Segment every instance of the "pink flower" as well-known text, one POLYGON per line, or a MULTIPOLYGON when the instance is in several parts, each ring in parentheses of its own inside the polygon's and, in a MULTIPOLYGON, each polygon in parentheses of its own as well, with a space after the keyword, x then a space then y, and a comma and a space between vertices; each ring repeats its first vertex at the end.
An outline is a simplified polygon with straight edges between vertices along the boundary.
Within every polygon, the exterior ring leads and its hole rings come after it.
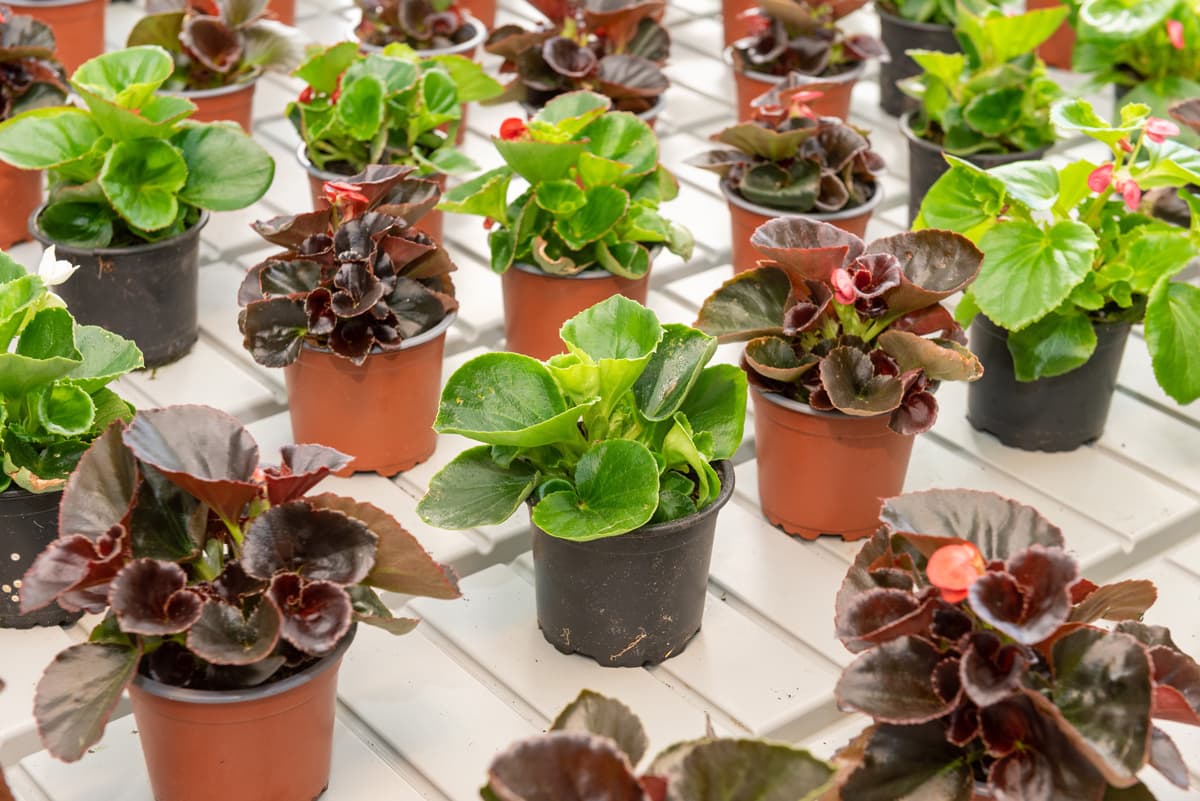
POLYGON ((1128 138, 1126 137, 1119 140, 1118 144, 1122 151, 1126 153, 1133 153, 1133 147, 1128 138))
POLYGON ((344 182, 325 182, 322 187, 325 197, 341 216, 344 222, 360 215, 370 203, 370 199, 364 194, 357 185, 344 182))
POLYGON ((966 542, 941 547, 930 556, 926 568, 926 574, 930 582, 940 590, 943 600, 949 603, 956 603, 966 599, 970 585, 985 573, 985 564, 981 553, 974 544, 966 542))
POLYGON ((1136 211, 1140 202, 1142 195, 1142 189, 1131 179, 1118 182, 1116 188, 1121 194, 1129 211, 1136 211))
POLYGON ((1146 122, 1144 128, 1144 133, 1149 140, 1156 143, 1162 143, 1167 137, 1180 135, 1180 128, 1173 122, 1160 118, 1150 117, 1146 122))
POLYGON ((857 294, 854 280, 849 271, 843 268, 836 268, 831 275, 831 282, 835 290, 834 297, 836 302, 843 305, 849 305, 854 303, 857 299, 857 294))
POLYGON ((1097 193, 1100 193, 1108 189, 1111 183, 1114 166, 1112 163, 1106 163, 1093 170, 1089 175, 1087 180, 1087 184, 1090 190, 1097 193))
POLYGON ((1174 19, 1167 19, 1166 24, 1167 33, 1171 44, 1175 49, 1180 50, 1184 49, 1185 45, 1183 25, 1181 21, 1174 19))
POLYGON ((789 114, 794 117, 805 117, 811 119, 816 119, 818 114, 808 105, 808 101, 819 99, 824 96, 824 92, 812 90, 798 91, 790 97, 789 114))

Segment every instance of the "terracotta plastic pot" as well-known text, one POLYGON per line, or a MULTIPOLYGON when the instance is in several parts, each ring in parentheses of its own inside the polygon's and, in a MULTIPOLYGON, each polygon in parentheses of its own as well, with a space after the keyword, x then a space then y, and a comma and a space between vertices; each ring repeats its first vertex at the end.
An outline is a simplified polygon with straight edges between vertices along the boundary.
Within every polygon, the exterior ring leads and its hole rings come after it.
POLYGON ((440 393, 445 335, 456 316, 453 312, 431 330, 405 341, 401 351, 372 353, 360 367, 326 349, 303 347, 296 361, 284 368, 294 442, 324 444, 356 458, 343 475, 371 470, 387 478, 427 460, 434 452, 437 437, 432 427, 437 412, 440 393))
POLYGON ((82 612, 68 613, 56 604, 22 615, 19 610, 21 582, 23 576, 35 559, 58 535, 58 518, 62 492, 32 493, 14 485, 0 494, 0 628, 30 628, 36 626, 52 626, 73 623, 82 616, 82 612))
POLYGON ((314 801, 327 787, 330 773, 338 668, 354 634, 353 627, 331 654, 291 677, 257 687, 233 691, 209 691, 178 688, 138 674, 128 690, 155 801, 314 801))
MULTIPOLYGON (((860 63, 842 73, 826 76, 797 76, 797 78, 809 77, 809 82, 822 84, 823 96, 807 103, 818 115, 837 117, 844 120, 848 117, 853 87, 865 71, 865 63, 860 63)), ((738 68, 731 49, 725 51, 726 61, 734 65, 734 72, 737 101, 737 118, 742 121, 753 117, 753 101, 784 80, 785 76, 777 76, 738 68)))
MULTIPOLYGON (((323 192, 323 184, 328 181, 343 181, 351 176, 322 170, 315 167, 308 158, 305 151, 305 146, 302 142, 297 151, 297 158, 308 174, 311 198, 314 211, 329 206, 323 192)), ((426 232, 435 242, 443 243, 444 221, 444 213, 435 209, 429 212, 417 222, 416 227, 426 232)), ((440 174, 435 176, 427 176, 432 180, 437 181, 444 191, 446 177, 440 174)))
POLYGON ((56 43, 56 53, 69 75, 84 62, 103 53, 105 49, 105 19, 108 0, 5 0, 7 5, 12 6, 17 14, 29 16, 49 25, 54 31, 56 43))
POLYGON ((888 427, 889 414, 860 418, 839 413, 817 412, 806 404, 755 388, 752 392, 755 420, 758 484, 762 511, 769 521, 787 532, 810 540, 827 533, 850 541, 869 536, 878 528, 881 500, 901 493, 915 436, 897 434, 888 427))
POLYGON ((294 25, 295 21, 295 0, 269 0, 267 8, 269 13, 280 22, 286 25, 294 25))
MULTIPOLYGON (((1037 53, 1049 66, 1064 70, 1070 70, 1072 66, 1072 60, 1076 39, 1075 32, 1068 18, 1051 37, 1038 48, 1037 53)), ((1034 10, 1059 7, 1066 4, 1058 0, 1026 0, 1026 10, 1034 10)))
POLYGON ((600 269, 588 270, 574 276, 555 276, 532 266, 517 263, 502 274, 502 284, 507 350, 544 360, 563 352, 565 348, 559 336, 559 328, 570 318, 593 305, 618 293, 645 305, 647 299, 649 274, 639 279, 624 278, 600 269))
POLYGON ((0 161, 0 198, 4 198, 5 212, 0 218, 0 249, 7 249, 20 242, 28 241, 31 237, 28 224, 29 217, 42 203, 42 186, 43 174, 39 171, 22 170, 0 161))
POLYGON ((37 224, 40 208, 29 217, 29 230, 45 246, 55 244, 58 257, 79 265, 80 269, 55 291, 65 300, 78 323, 102 326, 135 342, 143 354, 146 367, 162 366, 188 354, 198 338, 198 272, 200 232, 209 220, 209 212, 203 212, 197 223, 182 234, 157 242, 128 247, 84 250, 52 242, 40 230, 37 224))
POLYGON ((912 48, 950 53, 962 52, 952 26, 913 22, 886 12, 877 5, 881 26, 881 39, 890 55, 890 61, 881 62, 879 75, 880 91, 880 106, 888 115, 897 116, 916 107, 916 101, 904 94, 896 85, 898 81, 921 74, 921 68, 905 53, 912 48))
POLYGON ((993 434, 1005 445, 1026 450, 1070 451, 1099 438, 1103 433, 1130 328, 1126 323, 1094 324, 1098 344, 1092 358, 1080 367, 1062 375, 1025 382, 1016 380, 1008 340, 1008 333, 981 314, 972 323, 969 334, 970 347, 984 366, 984 377, 968 386, 968 420, 974 428, 993 434))
POLYGON ((735 274, 754 268, 761 256, 750 242, 751 236, 759 226, 771 219, 782 217, 798 217, 825 222, 863 238, 872 213, 883 199, 882 183, 877 183, 875 192, 867 202, 856 207, 835 212, 823 213, 816 212, 803 214, 781 211, 749 202, 729 186, 728 180, 722 180, 720 185, 729 207, 732 233, 731 242, 731 261, 735 274))
POLYGON ((490 31, 495 27, 495 21, 497 5, 496 0, 462 0, 459 4, 468 14, 482 22, 486 29, 490 31))
POLYGON ((197 107, 197 111, 190 119, 200 122, 232 121, 238 123, 246 133, 252 133, 253 115, 253 101, 257 79, 247 82, 214 89, 178 92, 179 95, 192 101, 197 107))
POLYGON ((728 46, 751 33, 750 23, 747 17, 741 16, 752 10, 758 8, 758 0, 722 0, 722 15, 724 31, 724 44, 728 46))
POLYGON ((728 461, 714 464, 723 486, 717 500, 692 516, 665 523, 645 526, 622 535, 585 542, 553 538, 531 523, 538 624, 546 640, 562 653, 581 653, 608 667, 634 667, 661 662, 682 652, 701 627, 717 516, 730 497, 734 486, 734 470, 728 461))
MULTIPOLYGON (((909 197, 908 204, 910 225, 916 217, 925 196, 931 187, 950 168, 944 157, 944 150, 939 146, 918 137, 910 127, 911 113, 907 113, 901 118, 900 127, 909 144, 909 197)), ((1001 154, 973 154, 960 157, 980 168, 987 169, 1005 164, 1027 160, 1037 160, 1042 158, 1048 150, 1048 146, 1033 151, 1001 154)))

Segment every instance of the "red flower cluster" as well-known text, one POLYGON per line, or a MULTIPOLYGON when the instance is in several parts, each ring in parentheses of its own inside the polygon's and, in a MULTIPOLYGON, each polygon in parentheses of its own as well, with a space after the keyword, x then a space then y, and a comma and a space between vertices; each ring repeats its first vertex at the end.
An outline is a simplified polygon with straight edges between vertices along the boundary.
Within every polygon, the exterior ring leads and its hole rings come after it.
POLYGON ((506 118, 500 125, 499 134, 500 138, 505 141, 514 141, 523 138, 526 134, 528 129, 526 123, 519 118, 506 118))
POLYGON ((928 560, 926 571, 929 581, 940 590, 943 600, 949 603, 957 603, 966 599, 971 584, 985 573, 986 565, 981 553, 973 543, 963 542, 959 544, 943 546, 933 553, 928 560))
MULTIPOLYGON (((1122 196, 1128 209, 1132 211, 1136 210, 1142 197, 1142 188, 1131 178, 1114 177, 1114 164, 1110 162, 1099 166, 1088 175, 1087 184, 1091 191, 1101 193, 1111 188, 1122 196)), ((1143 127, 1143 133, 1146 139, 1155 143, 1162 143, 1169 137, 1179 135, 1180 128, 1173 122, 1159 118, 1150 117, 1143 127)), ((1124 152, 1132 152, 1132 147, 1124 138, 1119 144, 1124 152)))

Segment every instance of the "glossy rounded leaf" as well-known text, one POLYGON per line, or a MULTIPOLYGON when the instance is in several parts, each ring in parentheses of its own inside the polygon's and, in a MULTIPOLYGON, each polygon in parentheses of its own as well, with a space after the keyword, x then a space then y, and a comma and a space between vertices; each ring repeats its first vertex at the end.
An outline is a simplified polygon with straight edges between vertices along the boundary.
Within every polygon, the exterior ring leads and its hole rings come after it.
POLYGON ((898 363, 901 373, 920 368, 931 381, 975 381, 983 375, 983 367, 978 358, 963 346, 950 340, 934 340, 905 331, 889 330, 879 336, 877 341, 880 347, 898 363))
POLYGON ((652 354, 663 339, 664 330, 654 313, 640 304, 621 295, 615 295, 588 308, 566 321, 561 328, 561 337, 571 352, 594 363, 604 359, 638 359, 652 354))
POLYGON ((96 416, 96 408, 90 395, 79 387, 66 383, 57 382, 37 395, 35 412, 37 419, 47 432, 64 437, 81 436, 91 430, 96 416))
POLYGON ((281 623, 278 609, 270 602, 261 602, 247 617, 238 607, 217 599, 210 599, 205 602, 199 618, 187 633, 186 647, 206 662, 219 665, 249 665, 260 661, 272 655, 279 640, 281 623))
POLYGON ((909 725, 927 722, 943 716, 953 708, 954 703, 943 700, 933 687, 933 671, 943 657, 929 642, 915 637, 902 637, 882 644, 862 654, 843 671, 836 688, 839 704, 868 715, 877 721, 909 725))
POLYGON ((899 406, 904 394, 904 386, 897 376, 875 374, 875 366, 868 355, 854 347, 841 346, 831 350, 821 362, 819 368, 822 384, 835 408, 847 414, 858 416, 872 416, 890 412, 899 406))
POLYGON ((1186 404, 1200 398, 1200 357, 1195 346, 1200 337, 1200 288, 1181 282, 1174 282, 1164 279, 1155 286, 1150 295, 1145 318, 1145 334, 1158 384, 1177 402, 1186 404))
POLYGON ((696 433, 709 433, 713 439, 713 460, 722 460, 731 458, 742 442, 748 388, 745 372, 733 365, 719 364, 707 367, 700 373, 679 409, 689 422, 696 433))
POLYGON ((1033 211, 1043 211, 1052 207, 1058 199, 1060 186, 1059 173, 1053 164, 1041 161, 1021 161, 1009 164, 1004 164, 989 170, 989 175, 999 178, 1003 182, 1009 197, 1018 200, 1033 211))
POLYGON ((966 540, 976 545, 987 561, 1005 560, 1035 544, 1053 548, 1063 548, 1064 542, 1061 530, 1047 520, 1035 509, 992 493, 958 489, 937 489, 920 492, 913 492, 884 500, 880 520, 893 531, 902 533, 926 558, 950 540, 966 540))
POLYGON ((63 201, 48 204, 38 218, 38 226, 46 236, 57 243, 83 249, 107 247, 112 242, 114 213, 107 203, 90 203, 63 201))
POLYGON ((1079 309, 1073 308, 1067 313, 1052 312, 1023 329, 1008 336, 1008 348, 1012 357, 1014 373, 1018 381, 1029 381, 1066 374, 1080 367, 1088 361, 1095 351, 1097 340, 1095 329, 1088 315, 1079 309))
POLYGON ((632 389, 638 408, 650 421, 666 420, 678 411, 704 368, 716 351, 717 345, 716 339, 696 329, 677 323, 670 323, 662 326, 663 335, 654 352, 632 389))
POLYGON ((671 747, 656 759, 646 773, 664 778, 669 789, 668 797, 698 801, 731 801, 735 799, 758 799, 762 801, 815 801, 831 788, 835 767, 805 751, 786 744, 753 739, 707 738, 671 747))
POLYGON ((766 335, 782 334, 784 317, 792 284, 784 271, 775 267, 765 267, 743 272, 728 280, 705 300, 699 312, 696 328, 717 337, 719 342, 743 341, 766 335))
POLYGON ((944 231, 923 230, 903 233, 877 239, 866 250, 867 254, 891 254, 898 260, 901 272, 900 285, 885 292, 884 299, 890 314, 901 314, 928 307, 966 288, 979 275, 985 254, 964 236, 944 231))
POLYGON ((522 741, 501 752, 490 764, 485 792, 498 801, 646 801, 646 797, 629 760, 611 740, 587 734, 560 731, 522 741))
POLYGON ((149 559, 138 559, 124 566, 113 580, 109 594, 109 601, 122 630, 127 633, 149 636, 165 636, 185 631, 200 618, 203 597, 186 587, 187 576, 183 569, 175 563, 149 559))
POLYGON ((768 336, 754 339, 747 343, 744 353, 745 362, 756 373, 771 380, 787 383, 795 383, 807 372, 818 364, 819 360, 812 358, 802 360, 797 356, 791 343, 781 337, 768 336))
POLYGON ((533 185, 546 181, 560 180, 578 160, 585 147, 583 142, 547 142, 516 140, 509 141, 493 137, 494 146, 511 169, 533 185))
POLYGON ((216 124, 212 125, 187 125, 171 140, 179 149, 187 166, 187 182, 179 194, 180 200, 198 207, 215 211, 229 211, 247 207, 263 196, 273 181, 275 162, 264 149, 234 125, 216 124))
POLYGON ((353 457, 322 445, 308 444, 289 444, 281 448, 281 467, 264 469, 268 500, 273 506, 298 499, 332 473, 339 472, 353 463, 353 457))
POLYGON ((584 190, 572 181, 564 179, 544 182, 536 186, 534 194, 535 202, 544 210, 559 216, 571 215, 583 208, 587 200, 584 190))
POLYGON ((562 491, 549 494, 534 507, 532 518, 534 524, 550 535, 572 540, 583 541, 619 535, 637 528, 649 521, 657 507, 659 482, 657 464, 653 455, 640 443, 629 440, 608 440, 594 446, 581 457, 576 468, 574 491, 562 491))
POLYGON ((241 562, 246 573, 252 577, 268 579, 280 572, 296 573, 306 579, 329 581, 344 585, 356 584, 364 579, 374 565, 378 537, 361 521, 338 511, 313 507, 305 501, 295 501, 272 507, 253 519, 245 533, 241 562))
POLYGON ((105 53, 89 60, 80 65, 71 76, 71 85, 89 91, 128 109, 139 108, 171 75, 174 69, 173 59, 167 51, 158 46, 136 46, 105 53))
POLYGON ((24 169, 46 169, 78 159, 88 154, 102 134, 99 128, 85 110, 69 107, 57 107, 35 110, 0 123, 0 158, 11 165, 24 169))
POLYGON ((179 150, 166 142, 155 140, 137 140, 117 143, 107 154, 99 179, 100 185, 116 211, 130 224, 142 230, 153 231, 168 227, 175 222, 178 214, 178 195, 187 182, 189 176, 187 164, 179 150))
POLYGON ((119 377, 143 366, 143 358, 140 350, 132 341, 98 326, 76 325, 75 330, 75 341, 83 362, 67 374, 66 380, 92 394, 119 377))
POLYGON ((586 191, 586 200, 584 205, 568 216, 560 217, 554 221, 554 230, 568 247, 574 250, 581 250, 589 244, 599 240, 611 231, 625 216, 630 204, 629 194, 616 186, 596 186, 586 191))
POLYGON ((580 137, 586 141, 586 150, 594 155, 629 165, 629 175, 641 175, 650 173, 658 165, 658 141, 652 129, 635 115, 625 112, 614 112, 599 117, 586 127, 580 137))
POLYGON ((1122 39, 1132 39, 1144 34, 1164 23, 1167 17, 1179 4, 1174 0, 1138 0, 1134 3, 1127 0, 1091 0, 1083 4, 1080 13, 1081 21, 1101 33, 1118 37, 1122 39))
POLYGON ((602 115, 611 107, 611 101, 607 97, 598 93, 586 91, 576 91, 559 95, 549 101, 539 110, 534 119, 554 126, 565 135, 573 137, 602 115))
POLYGON ((96 439, 81 458, 77 470, 68 478, 60 507, 59 530, 62 537, 77 534, 82 535, 95 542, 105 535, 127 515, 134 500, 139 479, 137 465, 132 453, 124 445, 122 439, 124 423, 113 423, 96 439))
POLYGON ((353 621, 353 607, 351 599, 343 587, 329 581, 306 581, 291 573, 279 573, 273 580, 265 596, 279 611, 281 620, 280 633, 283 638, 301 651, 312 656, 322 656, 331 651, 348 631, 353 621))

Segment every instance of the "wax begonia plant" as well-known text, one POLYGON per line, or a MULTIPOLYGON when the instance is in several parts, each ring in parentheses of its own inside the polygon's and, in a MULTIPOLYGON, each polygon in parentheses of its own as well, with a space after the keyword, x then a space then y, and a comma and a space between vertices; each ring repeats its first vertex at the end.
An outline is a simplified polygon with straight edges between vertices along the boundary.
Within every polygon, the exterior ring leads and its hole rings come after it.
POLYGON ((303 344, 328 349, 360 366, 374 349, 384 352, 399 350, 407 339, 431 329, 458 307, 449 273, 456 269, 445 249, 414 225, 437 203, 441 192, 435 182, 414 177, 412 167, 374 165, 342 182, 328 182, 323 186, 330 205, 321 210, 254 223, 255 230, 267 241, 288 249, 249 269, 239 291, 239 324, 246 348, 261 365, 280 368, 295 361, 303 344))
POLYGON ((801 218, 777 218, 758 227, 750 242, 766 256, 758 268, 740 273, 712 293, 701 307, 696 327, 724 342, 748 341, 741 364, 755 387, 806 403, 816 411, 835 411, 854 416, 890 415, 889 428, 904 435, 927 431, 936 420, 937 404, 932 393, 939 381, 972 381, 982 376, 982 365, 964 346, 964 332, 941 301, 968 286, 978 273, 982 255, 966 237, 946 231, 903 233, 879 239, 867 246, 861 239, 827 223, 801 218))
POLYGON ((752 71, 782 77, 794 72, 813 77, 830 77, 846 72, 871 59, 887 58, 887 51, 876 37, 863 33, 848 33, 838 25, 834 8, 827 5, 814 5, 802 0, 760 0, 761 13, 751 17, 752 33, 731 45, 736 67, 743 71, 752 71))
POLYGON ((0 5, 0 121, 30 110, 64 104, 69 90, 65 71, 55 57, 55 38, 51 27, 28 16, 14 14, 9 7, 0 5))
POLYGON ((349 457, 319 445, 285 445, 279 465, 260 469, 258 444, 235 419, 207 406, 179 406, 139 412, 129 423, 114 422, 90 447, 67 483, 62 500, 59 537, 35 561, 23 579, 22 612, 29 612, 56 600, 64 609, 106 614, 87 642, 69 646, 54 659, 38 684, 33 708, 40 735, 52 756, 74 762, 98 741, 120 695, 137 674, 175 686, 215 691, 251 687, 285 678, 331 652, 357 622, 377 626, 397 635, 412 630, 417 620, 394 617, 375 590, 447 599, 460 596, 453 572, 434 561, 395 519, 375 506, 332 494, 307 495, 325 476, 348 465, 349 457))
POLYGON ((988 6, 1004 6, 1003 0, 884 0, 877 4, 884 12, 911 22, 954 27, 957 23, 960 6, 977 12, 988 6))
POLYGON ((381 48, 393 43, 401 43, 418 50, 446 49, 465 43, 475 36, 476 32, 454 0, 355 0, 362 15, 354 30, 359 42, 381 48))
MULTIPOLYGON (((1062 129, 1079 132, 1109 147, 1113 160, 1101 163, 1079 160, 1060 167, 1045 161, 1022 162, 985 171, 951 156, 952 169, 935 184, 925 199, 915 226, 959 230, 977 243, 986 256, 977 281, 967 290, 955 314, 966 325, 978 312, 1009 332, 1008 343, 1018 381, 1065 374, 1088 361, 1096 347, 1095 322, 1143 322, 1156 378, 1166 393, 1182 404, 1200 398, 1200 352, 1193 346, 1200 336, 1200 288, 1175 278, 1200 249, 1200 228, 1185 229, 1157 220, 1142 210, 1144 190, 1200 183, 1200 153, 1170 138, 1180 131, 1176 123, 1151 116, 1147 105, 1127 104, 1114 125, 1098 115, 1086 101, 1078 99, 1055 104, 1052 121, 1062 129)), ((1184 189, 1180 195, 1195 207, 1197 200, 1184 189)))
POLYGON ((670 84, 661 68, 669 56, 671 38, 660 22, 666 6, 665 0, 533 0, 533 4, 548 20, 531 30, 515 24, 502 25, 490 34, 484 49, 505 59, 500 71, 515 74, 502 99, 519 101, 539 109, 552 98, 570 91, 591 90, 609 97, 615 109, 637 113, 651 109, 670 84))
POLYGON ((1167 629, 1141 622, 1142 614, 1156 601, 1157 591, 1150 581, 1127 580, 1101 586, 1081 577, 1077 561, 1065 551, 1062 532, 1031 508, 986 492, 935 489, 886 500, 880 517, 885 526, 860 549, 835 600, 838 638, 857 656, 840 677, 835 693, 842 708, 868 714, 875 722, 838 755, 841 801, 909 796, 936 801, 969 801, 980 790, 995 798, 1083 801, 1155 798, 1137 776, 1148 764, 1180 788, 1189 786, 1188 770, 1180 750, 1156 721, 1165 720, 1200 726, 1200 665, 1176 646, 1167 629))

